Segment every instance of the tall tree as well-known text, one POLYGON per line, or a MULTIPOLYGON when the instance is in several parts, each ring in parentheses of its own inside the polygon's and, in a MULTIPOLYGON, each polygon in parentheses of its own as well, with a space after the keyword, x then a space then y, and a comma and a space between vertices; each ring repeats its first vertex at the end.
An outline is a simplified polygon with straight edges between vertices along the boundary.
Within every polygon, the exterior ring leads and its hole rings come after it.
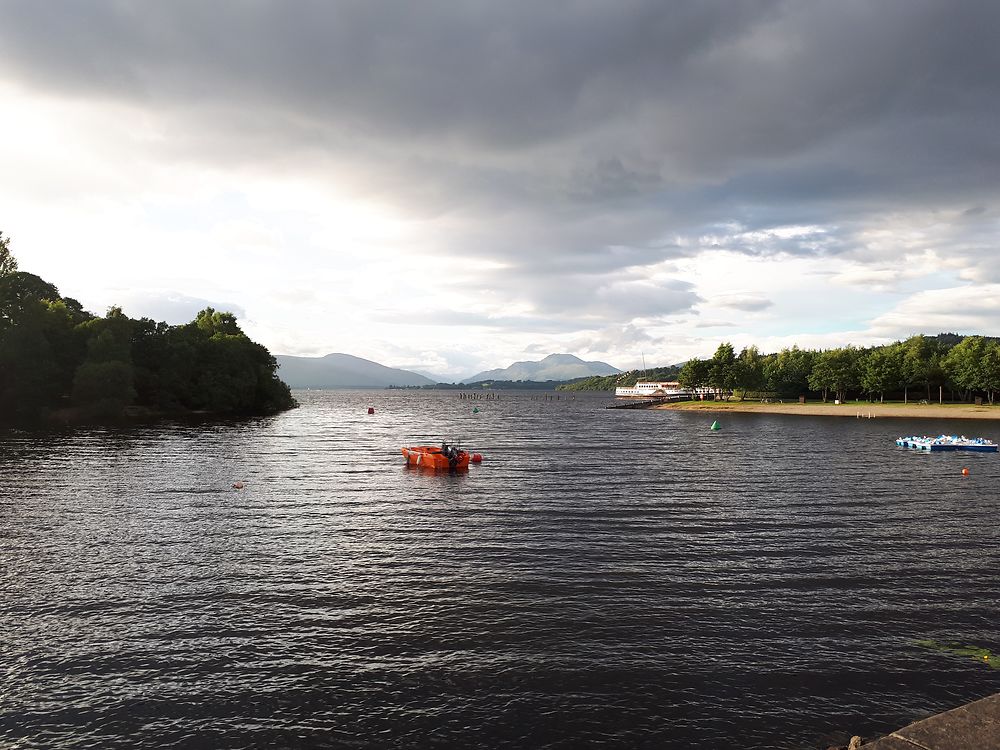
POLYGON ((887 390, 894 390, 903 384, 903 351, 902 346, 898 344, 874 348, 861 356, 859 361, 860 371, 860 384, 865 391, 870 394, 878 394, 880 402, 884 402, 884 397, 887 390))
POLYGON ((684 388, 691 389, 703 388, 709 385, 711 365, 711 361, 694 358, 685 363, 681 369, 677 377, 679 382, 684 388))
POLYGON ((968 336, 952 348, 943 359, 942 365, 950 380, 959 390, 963 400, 968 400, 974 391, 981 390, 986 391, 986 380, 983 370, 984 359, 987 351, 987 340, 981 336, 968 336))
POLYGON ((734 349, 731 343, 723 342, 717 349, 710 362, 709 383, 717 392, 718 396, 725 396, 732 390, 735 384, 736 370, 736 357, 734 349))
POLYGON ((9 246, 10 237, 4 237, 2 231, 0 231, 0 277, 6 276, 17 271, 18 265, 16 260, 10 251, 9 246))
POLYGON ((904 392, 904 402, 908 401, 908 390, 910 386, 925 386, 927 391, 927 400, 930 401, 930 389, 933 370, 933 358, 938 348, 936 342, 922 335, 916 335, 909 338, 902 344, 903 352, 902 373, 904 392))
POLYGON ((823 351, 819 353, 809 378, 810 388, 823 392, 823 401, 827 400, 829 391, 833 391, 837 400, 844 401, 849 390, 858 387, 860 379, 858 369, 859 352, 854 346, 823 351))
POLYGON ((748 392, 758 392, 763 389, 765 383, 764 368, 765 361, 756 346, 750 346, 743 349, 734 363, 734 375, 733 379, 737 388, 741 390, 740 401, 744 400, 748 392))
POLYGON ((983 385, 987 393, 990 404, 994 404, 994 395, 1000 388, 1000 342, 994 341, 989 341, 986 346, 982 363, 982 379, 983 385))
POLYGON ((813 352, 800 349, 796 346, 782 350, 775 356, 767 361, 765 367, 765 375, 768 388, 784 396, 800 396, 811 390, 808 379, 813 367, 815 356, 813 352))
POLYGON ((134 370, 131 358, 132 321, 117 307, 111 307, 104 318, 95 318, 79 326, 88 333, 87 354, 74 375, 72 391, 74 401, 93 415, 111 417, 120 416, 126 407, 133 403, 137 395, 134 385, 134 370))

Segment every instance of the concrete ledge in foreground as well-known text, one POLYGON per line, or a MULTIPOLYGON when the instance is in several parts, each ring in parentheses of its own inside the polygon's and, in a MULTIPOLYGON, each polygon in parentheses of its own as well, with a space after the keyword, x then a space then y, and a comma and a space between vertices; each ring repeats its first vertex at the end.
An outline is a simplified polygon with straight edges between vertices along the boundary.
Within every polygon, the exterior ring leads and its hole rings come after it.
POLYGON ((885 737, 863 745, 863 750, 1000 750, 1000 693, 980 700, 930 717, 898 730, 885 737))

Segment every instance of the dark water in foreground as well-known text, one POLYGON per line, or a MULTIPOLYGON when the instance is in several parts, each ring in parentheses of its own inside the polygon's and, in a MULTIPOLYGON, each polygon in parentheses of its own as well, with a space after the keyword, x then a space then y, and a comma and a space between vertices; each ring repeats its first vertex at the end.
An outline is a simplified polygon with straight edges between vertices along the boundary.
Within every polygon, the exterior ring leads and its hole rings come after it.
POLYGON ((459 400, 454 393, 382 392, 298 393, 303 408, 272 419, 223 424, 164 424, 119 430, 79 428, 44 434, 0 433, 0 748, 467 747, 542 748, 823 748, 856 732, 871 737, 926 715, 1000 690, 1000 670, 914 645, 920 639, 957 640, 1000 650, 998 455, 917 455, 894 448, 898 434, 956 431, 1000 439, 1000 423, 951 423, 726 415, 719 434, 707 430, 712 417, 682 413, 602 410, 600 398, 541 400, 539 394, 504 394, 500 402, 459 400), (433 475, 403 468, 398 447, 454 436, 486 457, 465 476, 433 475))

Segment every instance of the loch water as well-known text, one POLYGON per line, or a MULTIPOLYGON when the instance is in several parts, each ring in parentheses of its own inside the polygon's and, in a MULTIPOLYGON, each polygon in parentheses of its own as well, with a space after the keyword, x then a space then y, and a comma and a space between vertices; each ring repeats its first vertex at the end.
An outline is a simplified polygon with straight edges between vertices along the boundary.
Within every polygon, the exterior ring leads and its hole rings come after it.
POLYGON ((712 414, 606 409, 606 395, 501 392, 498 399, 469 401, 452 391, 297 392, 301 408, 266 419, 0 431, 0 748, 686 748, 824 748, 858 734, 872 738, 932 713, 1000 691, 1000 671, 972 659, 919 646, 921 640, 968 643, 1000 651, 1000 456, 988 454, 916 454, 893 445, 898 435, 955 432, 1000 439, 1000 423, 725 414, 711 432, 712 414), (485 456, 465 474, 436 474, 404 467, 399 447, 454 439, 485 456))

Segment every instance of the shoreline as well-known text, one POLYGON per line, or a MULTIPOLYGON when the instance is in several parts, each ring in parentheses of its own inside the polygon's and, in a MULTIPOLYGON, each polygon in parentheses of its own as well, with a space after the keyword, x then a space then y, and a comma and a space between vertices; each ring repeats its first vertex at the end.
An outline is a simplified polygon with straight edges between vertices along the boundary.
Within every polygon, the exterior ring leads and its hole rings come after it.
POLYGON ((721 413, 728 412, 862 418, 962 419, 1000 420, 1000 406, 965 404, 901 404, 859 403, 837 404, 831 402, 781 403, 707 401, 703 402, 686 402, 659 404, 649 408, 660 410, 693 411, 721 413))

